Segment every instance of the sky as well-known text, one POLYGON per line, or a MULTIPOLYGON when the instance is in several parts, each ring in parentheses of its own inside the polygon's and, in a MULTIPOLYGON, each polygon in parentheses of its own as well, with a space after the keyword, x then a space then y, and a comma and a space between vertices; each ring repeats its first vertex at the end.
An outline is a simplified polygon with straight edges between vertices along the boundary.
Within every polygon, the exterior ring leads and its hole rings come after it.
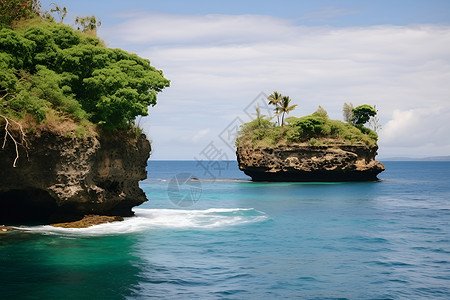
POLYGON ((98 34, 110 48, 120 48, 146 58, 171 81, 171 86, 158 95, 158 105, 149 109, 149 116, 137 120, 152 143, 152 159, 198 159, 217 158, 235 160, 233 138, 239 125, 252 119, 257 105, 266 116, 272 113, 266 109, 265 97, 275 91, 290 96, 297 107, 290 115, 301 116, 313 113, 319 105, 326 109, 331 118, 342 120, 342 107, 344 103, 376 105, 382 129, 379 133, 379 157, 421 157, 450 155, 450 0, 434 0, 358 1, 354 0, 280 1, 126 1, 46 0, 42 2, 42 9, 51 10, 53 2, 67 7, 69 13, 63 23, 72 25, 76 16, 94 15, 102 21, 98 34))

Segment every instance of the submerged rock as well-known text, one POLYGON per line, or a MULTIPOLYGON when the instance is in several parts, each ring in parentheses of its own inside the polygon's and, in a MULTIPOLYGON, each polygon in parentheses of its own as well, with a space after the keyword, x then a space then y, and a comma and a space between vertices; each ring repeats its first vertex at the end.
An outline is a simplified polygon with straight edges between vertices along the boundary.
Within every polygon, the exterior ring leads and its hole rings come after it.
POLYGON ((123 217, 117 216, 112 216, 90 215, 86 215, 80 220, 69 222, 51 224, 51 226, 57 227, 68 228, 85 228, 96 225, 113 222, 120 221, 124 221, 123 217))
POLYGON ((329 181, 370 181, 377 180, 377 175, 385 169, 384 165, 374 159, 377 153, 377 146, 368 146, 363 144, 353 145, 344 144, 336 145, 313 146, 305 144, 296 144, 292 145, 282 145, 264 148, 238 147, 236 154, 240 170, 252 178, 253 181, 329 181))
MULTIPOLYGON (((19 147, 20 157, 15 168, 12 164, 16 155, 16 151, 13 143, 9 141, 0 153, 0 223, 19 223, 30 222, 47 223, 52 219, 63 220, 66 215, 75 216, 83 216, 89 214, 124 216, 129 216, 133 214, 131 208, 148 200, 138 185, 139 181, 146 178, 146 168, 151 149, 150 144, 144 135, 136 136, 126 132, 107 132, 82 138, 73 138, 57 132, 43 130, 27 135, 28 149, 28 155, 23 147, 19 147)), ((0 136, 4 136, 4 131, 0 130, 0 136)))
POLYGON ((0 225, 0 235, 3 234, 10 232, 15 230, 15 228, 13 227, 2 225, 0 225))

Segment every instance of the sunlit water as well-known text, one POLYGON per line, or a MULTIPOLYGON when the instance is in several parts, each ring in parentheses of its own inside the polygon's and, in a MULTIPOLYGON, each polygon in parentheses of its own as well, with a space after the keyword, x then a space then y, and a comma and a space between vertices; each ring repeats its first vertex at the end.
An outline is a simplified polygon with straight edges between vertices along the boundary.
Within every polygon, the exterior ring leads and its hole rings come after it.
MULTIPOLYGON (((170 199, 168 190, 172 177, 182 172, 198 178, 207 177, 195 162, 151 162, 149 169, 149 179, 140 184, 151 200, 135 210, 136 216, 121 222, 100 225, 84 229, 66 229, 47 226, 22 227, 23 231, 0 236, 0 299, 148 299, 287 299, 291 298, 314 299, 450 299, 450 162, 388 162, 379 182, 347 183, 251 183, 232 163, 216 177, 221 180, 201 180, 196 183, 194 205, 179 208, 170 199)), ((180 186, 180 193, 189 193, 191 185, 180 186)))

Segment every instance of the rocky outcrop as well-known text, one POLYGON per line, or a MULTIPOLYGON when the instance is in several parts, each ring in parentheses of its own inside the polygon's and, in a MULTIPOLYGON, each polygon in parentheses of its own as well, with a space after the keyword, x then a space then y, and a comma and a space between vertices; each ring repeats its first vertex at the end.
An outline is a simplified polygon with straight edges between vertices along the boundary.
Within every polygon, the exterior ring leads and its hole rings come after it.
POLYGON ((120 221, 124 221, 123 217, 117 216, 92 215, 85 215, 81 220, 70 222, 52 224, 50 225, 54 227, 69 228, 86 228, 91 226, 120 221))
MULTIPOLYGON (((137 182, 146 178, 146 167, 151 148, 144 134, 137 137, 129 133, 102 133, 97 136, 88 136, 84 138, 73 138, 63 134, 44 130, 27 135, 28 147, 28 157, 23 147, 19 147, 20 155, 17 166, 13 168, 13 162, 16 154, 14 145, 10 140, 2 151, 0 148, 0 224, 25 222, 54 223, 74 220, 89 214, 128 216, 133 214, 131 208, 148 200, 137 182)), ((0 130, 0 136, 4 136, 5 132, 0 130)))
POLYGON ((353 145, 344 144, 336 145, 313 146, 305 144, 299 144, 297 145, 285 145, 267 148, 238 147, 237 152, 237 157, 240 169, 254 181, 370 181, 377 180, 377 175, 385 169, 384 165, 374 159, 377 153, 377 146, 370 147, 363 144, 353 145))

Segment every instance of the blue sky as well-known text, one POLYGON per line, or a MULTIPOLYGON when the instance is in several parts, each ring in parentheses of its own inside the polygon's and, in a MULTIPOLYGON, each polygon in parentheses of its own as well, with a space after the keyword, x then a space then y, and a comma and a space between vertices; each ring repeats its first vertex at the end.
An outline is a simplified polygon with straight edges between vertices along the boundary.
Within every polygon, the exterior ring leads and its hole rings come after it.
MULTIPOLYGON (((417 156, 450 155, 450 14, 450 1, 443 0, 413 1, 161 1, 83 1, 58 1, 59 5, 68 7, 69 14, 64 23, 71 24, 76 16, 95 15, 103 21, 98 34, 111 47, 119 47, 147 58, 171 80, 171 87, 160 93, 157 106, 150 109, 150 115, 140 121, 153 145, 152 159, 200 159, 204 149, 213 143, 229 159, 234 159, 234 152, 223 135, 241 121, 250 121, 248 106, 261 100, 260 93, 269 94, 275 90, 290 96, 299 107, 292 114, 298 116, 312 113, 321 104, 332 118, 341 119, 343 102, 351 102, 356 105, 367 103, 377 106, 383 128, 379 134, 380 156, 417 156)), ((42 1, 43 9, 49 10, 53 1, 42 1)))
POLYGON ((450 1, 444 0, 424 0, 420 1, 410 0, 380 0, 376 1, 346 0, 337 1, 333 0, 326 1, 322 0, 310 1, 289 0, 271 1, 244 1, 240 0, 222 1, 213 0, 195 1, 172 0, 162 1, 132 1, 88 1, 84 0, 72 1, 59 1, 47 0, 42 2, 43 7, 48 9, 51 3, 57 3, 62 6, 68 7, 72 15, 90 15, 94 14, 105 21, 113 23, 116 16, 125 11, 144 11, 156 13, 188 15, 223 14, 239 15, 248 14, 265 15, 296 20, 300 23, 307 25, 354 26, 365 26, 385 24, 398 25, 435 23, 449 24, 450 1))

